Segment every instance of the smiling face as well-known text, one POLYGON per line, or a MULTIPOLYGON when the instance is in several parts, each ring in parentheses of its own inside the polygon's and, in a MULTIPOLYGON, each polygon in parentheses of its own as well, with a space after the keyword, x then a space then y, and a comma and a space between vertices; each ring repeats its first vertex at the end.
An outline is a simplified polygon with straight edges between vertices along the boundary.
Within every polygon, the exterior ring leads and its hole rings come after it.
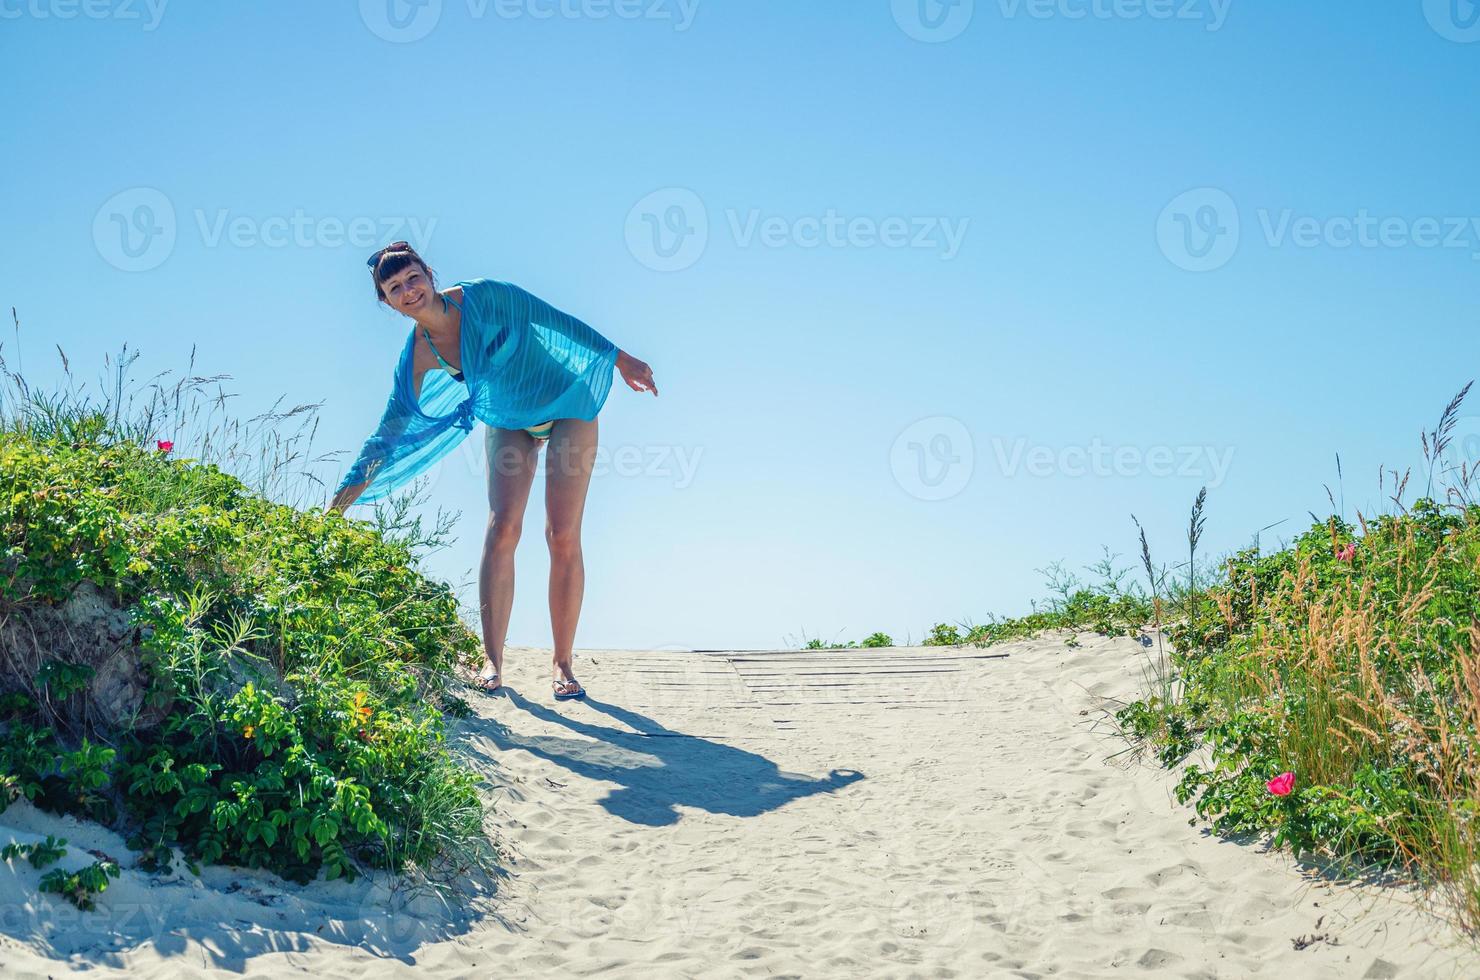
POLYGON ((421 263, 413 263, 400 271, 383 279, 380 284, 386 303, 400 312, 413 317, 433 300, 436 294, 432 280, 421 263))

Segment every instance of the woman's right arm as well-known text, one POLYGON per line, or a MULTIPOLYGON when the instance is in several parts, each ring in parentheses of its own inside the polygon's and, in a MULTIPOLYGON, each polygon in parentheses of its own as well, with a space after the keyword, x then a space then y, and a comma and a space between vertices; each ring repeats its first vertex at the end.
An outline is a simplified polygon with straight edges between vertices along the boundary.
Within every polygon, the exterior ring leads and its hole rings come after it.
POLYGON ((347 510, 369 485, 369 480, 351 486, 347 486, 337 492, 329 507, 342 514, 347 510))
MULTIPOLYGON (((409 411, 401 404, 394 386, 382 418, 375 432, 366 440, 359 456, 336 491, 329 506, 342 514, 363 494, 373 480, 375 472, 383 462, 389 449, 398 442, 410 419, 409 411)), ((415 393, 419 398, 421 373, 413 371, 413 386, 415 393)))

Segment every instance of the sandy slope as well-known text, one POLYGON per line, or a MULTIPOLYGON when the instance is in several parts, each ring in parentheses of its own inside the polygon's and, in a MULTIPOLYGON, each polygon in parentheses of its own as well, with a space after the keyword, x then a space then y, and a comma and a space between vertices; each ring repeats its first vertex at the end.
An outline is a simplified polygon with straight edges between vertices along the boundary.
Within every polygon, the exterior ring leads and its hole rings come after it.
MULTIPOLYGON (((1134 641, 1086 638, 1078 649, 1052 638, 991 649, 748 653, 582 652, 579 671, 592 692, 587 702, 553 703, 540 651, 510 650, 510 693, 476 701, 481 716, 459 725, 459 742, 496 760, 498 821, 514 861, 496 897, 452 914, 424 900, 386 915, 384 888, 321 882, 305 889, 225 868, 160 882, 130 871, 90 918, 34 894, 35 871, 0 866, 0 968, 8 978, 99 967, 159 978, 227 970, 248 976, 485 975, 930 976, 1443 977, 1477 975, 1479 959, 1448 943, 1447 933, 1391 897, 1308 878, 1283 857, 1205 836, 1170 799, 1171 779, 1155 769, 1106 765, 1119 745, 1107 737, 1100 710, 1105 698, 1134 690, 1145 653, 1134 641)), ((57 823, 21 806, 0 817, 0 840, 27 839, 57 823)), ((119 842, 72 824, 60 833, 127 858, 119 842)))

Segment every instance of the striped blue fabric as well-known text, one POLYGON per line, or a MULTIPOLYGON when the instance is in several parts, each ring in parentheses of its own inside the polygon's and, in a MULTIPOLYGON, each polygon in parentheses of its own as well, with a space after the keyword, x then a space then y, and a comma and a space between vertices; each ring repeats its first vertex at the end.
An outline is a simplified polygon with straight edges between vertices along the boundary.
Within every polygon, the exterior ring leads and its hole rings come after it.
POLYGON ((370 481, 357 500, 367 502, 385 498, 436 463, 460 444, 478 421, 500 428, 525 428, 558 418, 595 419, 610 392, 619 348, 593 328, 510 283, 488 279, 463 280, 460 363, 466 383, 457 382, 444 370, 427 371, 417 400, 412 366, 416 326, 409 334, 396 369, 392 391, 381 422, 336 490, 370 481))

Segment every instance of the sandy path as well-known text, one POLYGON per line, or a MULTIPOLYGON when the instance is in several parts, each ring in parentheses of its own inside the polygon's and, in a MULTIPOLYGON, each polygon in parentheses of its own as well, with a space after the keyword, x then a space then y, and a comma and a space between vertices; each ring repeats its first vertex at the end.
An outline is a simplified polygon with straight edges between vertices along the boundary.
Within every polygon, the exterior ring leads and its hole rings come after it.
POLYGON ((495 903, 499 914, 443 935, 397 922, 369 935, 349 924, 372 903, 364 892, 347 909, 322 882, 303 893, 261 877, 246 878, 258 892, 283 892, 273 920, 257 905, 230 910, 235 929, 210 936, 208 915, 226 913, 207 902, 192 920, 182 912, 183 939, 127 940, 94 928, 95 941, 48 941, 45 929, 12 914, 1 925, 0 970, 56 974, 64 964, 118 966, 146 976, 204 975, 212 965, 257 977, 303 972, 332 977, 399 973, 648 976, 1182 976, 1445 977, 1474 975, 1476 960, 1443 944, 1447 934, 1396 901, 1302 876, 1287 859, 1202 835, 1170 799, 1171 780, 1158 770, 1105 764, 1119 745, 1095 727, 1103 697, 1134 690, 1144 653, 1133 641, 1088 638, 1075 650, 1054 638, 979 651, 930 648, 799 653, 582 652, 581 675, 592 694, 586 702, 553 703, 541 651, 509 650, 509 694, 475 701, 481 716, 459 725, 459 740, 499 762, 498 819, 514 862, 495 903), (375 960, 358 945, 396 955, 375 960), (315 932, 326 913, 334 928, 315 932))

